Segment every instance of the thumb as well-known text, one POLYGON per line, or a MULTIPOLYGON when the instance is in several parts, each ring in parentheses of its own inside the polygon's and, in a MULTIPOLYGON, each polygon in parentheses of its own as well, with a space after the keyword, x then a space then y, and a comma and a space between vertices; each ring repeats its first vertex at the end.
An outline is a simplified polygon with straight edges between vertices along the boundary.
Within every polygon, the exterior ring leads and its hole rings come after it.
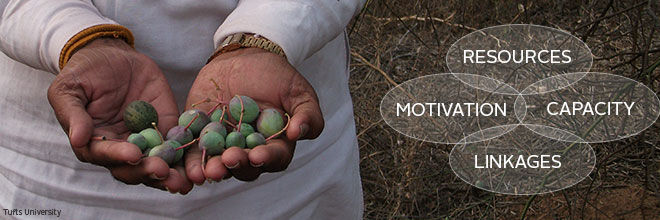
POLYGON ((67 81, 65 76, 60 74, 48 89, 48 100, 54 111, 58 121, 68 136, 70 143, 73 148, 80 148, 86 146, 92 136, 93 124, 91 117, 87 112, 85 107, 87 102, 88 102, 84 92, 80 85, 71 80, 67 81))
POLYGON ((297 103, 294 103, 292 108, 286 111, 292 113, 292 117, 289 126, 286 131, 286 137, 290 140, 312 139, 316 138, 320 135, 323 130, 324 126, 324 121, 317 99, 306 99, 308 100, 297 103))

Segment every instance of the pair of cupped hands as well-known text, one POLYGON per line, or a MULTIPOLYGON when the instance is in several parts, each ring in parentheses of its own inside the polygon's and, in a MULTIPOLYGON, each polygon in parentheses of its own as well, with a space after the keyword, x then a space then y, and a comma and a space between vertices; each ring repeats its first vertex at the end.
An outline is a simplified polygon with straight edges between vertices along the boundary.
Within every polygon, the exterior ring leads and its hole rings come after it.
MULTIPOLYGON (((91 42, 74 53, 48 89, 48 98, 59 122, 68 136, 72 148, 78 160, 107 168, 115 179, 128 184, 142 184, 174 193, 186 194, 192 190, 193 184, 200 185, 206 182, 217 182, 232 177, 244 181, 254 180, 263 172, 278 172, 286 169, 292 159, 297 140, 317 138, 322 131, 324 123, 315 91, 307 81, 281 56, 256 48, 246 48, 220 54, 201 69, 187 97, 186 110, 190 109, 191 104, 209 97, 214 99, 217 93, 211 78, 218 82, 222 98, 227 101, 237 94, 249 96, 255 100, 261 108, 277 108, 292 115, 289 126, 284 135, 252 149, 229 148, 223 154, 209 158, 202 170, 202 153, 196 145, 188 148, 183 161, 171 169, 160 157, 144 157, 137 146, 127 142, 90 140, 95 136, 125 139, 130 133, 123 123, 123 108, 136 99, 147 101, 155 107, 159 116, 158 128, 162 133, 177 125, 179 113, 170 85, 155 62, 145 55, 135 50, 121 39, 100 38, 91 42)), ((207 103, 194 108, 206 111, 210 110, 214 104, 207 103)))

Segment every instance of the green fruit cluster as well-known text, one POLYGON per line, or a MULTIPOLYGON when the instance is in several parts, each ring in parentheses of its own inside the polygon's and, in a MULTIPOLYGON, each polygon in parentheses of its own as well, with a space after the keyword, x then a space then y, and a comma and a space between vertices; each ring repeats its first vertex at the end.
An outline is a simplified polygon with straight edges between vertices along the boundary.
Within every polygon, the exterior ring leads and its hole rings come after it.
POLYGON ((213 112, 211 118, 211 122, 201 130, 199 148, 207 151, 207 155, 217 155, 222 153, 226 149, 230 147, 253 148, 266 143, 266 138, 272 136, 284 128, 284 120, 281 114, 275 109, 265 109, 261 112, 256 102, 251 98, 247 96, 236 96, 228 102, 229 116, 226 111, 218 109, 213 112), (240 124, 235 126, 231 126, 227 124, 229 117, 240 124))
POLYGON ((158 117, 154 107, 143 101, 135 101, 129 104, 125 110, 124 121, 127 127, 131 132, 126 141, 134 144, 142 150, 145 156, 153 156, 161 158, 170 165, 177 163, 183 158, 184 148, 198 141, 198 146, 208 155, 220 155, 229 147, 251 148, 266 144, 267 140, 278 137, 285 127, 285 121, 279 111, 271 108, 260 111, 256 102, 248 96, 236 96, 222 109, 216 109, 209 115, 198 109, 189 110, 180 115, 177 126, 171 128, 164 137, 156 128, 158 117))

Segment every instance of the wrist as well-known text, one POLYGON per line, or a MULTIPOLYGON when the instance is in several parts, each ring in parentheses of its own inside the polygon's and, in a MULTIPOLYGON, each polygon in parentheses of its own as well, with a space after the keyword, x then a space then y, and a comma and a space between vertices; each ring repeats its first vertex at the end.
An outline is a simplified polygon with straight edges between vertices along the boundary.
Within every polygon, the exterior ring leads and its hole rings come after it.
POLYGON ((62 49, 60 53, 59 61, 59 65, 60 71, 75 52, 80 49, 86 46, 97 39, 102 38, 111 38, 120 39, 124 41, 132 47, 134 43, 134 39, 132 33, 128 29, 124 27, 119 25, 109 24, 103 24, 90 27, 83 30, 76 34, 68 40, 62 49))
POLYGON ((98 38, 91 41, 79 49, 85 49, 104 48, 115 48, 123 50, 134 50, 133 47, 121 39, 106 37, 101 37, 103 38, 98 38))
POLYGON ((227 60, 239 58, 247 56, 254 56, 256 55, 261 56, 265 59, 280 59, 288 63, 285 57, 278 55, 264 49, 258 48, 253 48, 249 47, 247 48, 239 48, 235 50, 218 54, 209 61, 209 64, 214 62, 227 60))
POLYGON ((276 43, 258 34, 246 33, 236 33, 230 35, 226 37, 218 48, 214 52, 208 60, 207 63, 214 59, 216 56, 243 48, 259 48, 271 53, 287 58, 282 48, 276 43))
POLYGON ((70 54, 68 61, 72 61, 75 60, 76 55, 83 53, 90 54, 82 51, 94 51, 106 53, 114 52, 127 53, 131 53, 136 51, 130 45, 123 40, 120 39, 105 37, 94 39, 86 44, 78 48, 70 54))

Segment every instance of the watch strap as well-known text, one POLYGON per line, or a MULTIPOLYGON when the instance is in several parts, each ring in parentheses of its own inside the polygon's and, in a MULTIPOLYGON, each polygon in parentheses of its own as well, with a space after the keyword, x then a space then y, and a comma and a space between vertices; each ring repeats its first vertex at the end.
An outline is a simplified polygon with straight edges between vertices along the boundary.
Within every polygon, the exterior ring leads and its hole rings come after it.
POLYGON ((286 58, 286 56, 282 48, 277 44, 259 35, 246 33, 237 33, 228 36, 216 50, 208 60, 207 63, 220 54, 231 51, 236 50, 240 48, 260 48, 268 51, 275 54, 282 56, 286 58))

